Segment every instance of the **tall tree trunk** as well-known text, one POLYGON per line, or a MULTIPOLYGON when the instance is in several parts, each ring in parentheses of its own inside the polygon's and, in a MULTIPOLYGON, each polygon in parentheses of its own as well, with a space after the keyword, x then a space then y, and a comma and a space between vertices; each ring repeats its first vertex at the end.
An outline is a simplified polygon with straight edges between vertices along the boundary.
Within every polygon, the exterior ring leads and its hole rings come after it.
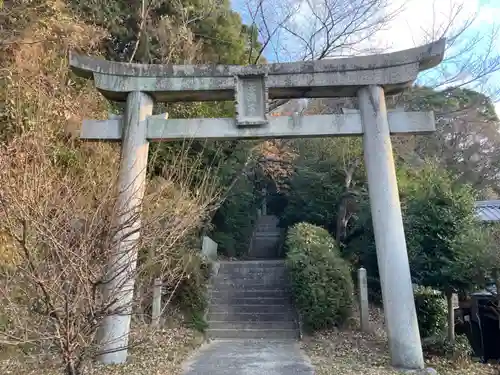
POLYGON ((448 339, 451 343, 455 342, 455 319, 454 315, 453 298, 453 294, 451 291, 447 291, 446 294, 448 310, 448 339))
POLYGON ((70 358, 69 357, 66 361, 65 371, 65 375, 79 375, 80 373, 80 372, 77 365, 75 365, 74 360, 70 358))
POLYGON ((347 230, 347 226, 351 215, 348 211, 348 202, 351 197, 350 190, 352 182, 353 175, 357 167, 357 163, 355 163, 349 168, 344 168, 345 177, 344 180, 344 192, 338 207, 337 213, 336 228, 336 241, 338 246, 340 246, 342 241, 346 236, 347 230))

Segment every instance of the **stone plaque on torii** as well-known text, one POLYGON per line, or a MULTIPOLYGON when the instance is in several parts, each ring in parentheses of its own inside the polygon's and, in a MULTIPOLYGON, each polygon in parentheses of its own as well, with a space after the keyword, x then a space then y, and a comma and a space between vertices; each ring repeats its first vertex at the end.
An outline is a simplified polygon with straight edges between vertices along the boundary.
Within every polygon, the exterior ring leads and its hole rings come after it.
MULTIPOLYGON (((113 62, 70 54, 70 67, 78 76, 94 80, 96 88, 109 100, 127 102, 124 116, 114 116, 106 120, 84 120, 81 132, 82 140, 122 141, 122 149, 119 182, 118 209, 128 213, 120 219, 126 221, 139 209, 144 193, 149 142, 185 139, 243 139, 341 136, 363 135, 364 158, 368 177, 370 201, 392 366, 410 369, 421 369, 424 365, 417 321, 391 143, 390 134, 409 134, 431 132, 435 129, 433 112, 386 111, 385 95, 394 95, 411 86, 420 72, 438 65, 443 60, 445 40, 440 41, 413 49, 386 54, 316 61, 245 66, 213 65, 150 65, 113 62), (341 115, 316 115, 268 116, 267 102, 272 99, 320 98, 329 97, 358 97, 359 111, 347 111, 341 115), (154 102, 216 101, 214 100, 235 100, 237 118, 168 119, 167 115, 152 115, 154 102)), ((130 315, 106 316, 104 323, 103 350, 109 352, 100 359, 106 363, 121 363, 126 360, 130 315)), ((115 258, 109 260, 111 272, 121 266, 134 271, 140 224, 139 214, 128 229, 134 232, 114 250, 115 258), (124 265, 127 258, 133 261, 124 265)), ((116 294, 123 306, 132 300, 133 279, 118 287, 116 278, 106 284, 107 292, 116 294)))

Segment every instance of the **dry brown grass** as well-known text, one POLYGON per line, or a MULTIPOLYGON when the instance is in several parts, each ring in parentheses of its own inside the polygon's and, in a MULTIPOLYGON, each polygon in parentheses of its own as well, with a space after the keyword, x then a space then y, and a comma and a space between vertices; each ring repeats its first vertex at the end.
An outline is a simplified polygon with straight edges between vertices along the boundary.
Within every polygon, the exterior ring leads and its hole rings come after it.
MULTIPOLYGON (((154 330, 145 325, 136 326, 132 332, 135 341, 141 341, 143 345, 131 348, 127 364, 115 366, 101 366, 95 363, 88 365, 85 369, 85 375, 180 375, 182 371, 181 365, 184 361, 194 350, 200 346, 203 340, 201 334, 185 327, 184 328, 177 319, 168 326, 159 330, 154 330)), ((41 357, 22 355, 18 353, 17 356, 10 356, 4 359, 0 359, 0 374, 5 375, 60 375, 64 372, 57 357, 50 357, 46 355, 41 357)))
POLYGON ((99 47, 106 34, 104 30, 88 25, 69 13, 64 2, 57 0, 35 0, 31 1, 9 0, 0 12, 0 68, 0 141, 9 142, 18 135, 28 132, 39 133, 53 148, 53 157, 71 156, 72 168, 83 166, 94 169, 104 179, 109 179, 115 173, 119 157, 118 145, 79 142, 77 138, 81 122, 84 118, 106 118, 108 105, 102 96, 97 94, 92 83, 74 79, 68 68, 68 51, 75 50, 90 54, 99 55, 99 47))
MULTIPOLYGON (((316 369, 316 375, 396 375, 401 373, 391 368, 387 340, 381 321, 381 313, 375 309, 371 317, 373 333, 361 333, 357 328, 346 330, 332 330, 319 333, 304 339, 303 348, 310 357, 316 369)), ((436 369, 440 375, 498 375, 499 371, 496 366, 479 364, 468 361, 453 362, 442 358, 432 358, 426 360, 427 366, 436 369)), ((353 325, 357 327, 357 322, 353 325)))

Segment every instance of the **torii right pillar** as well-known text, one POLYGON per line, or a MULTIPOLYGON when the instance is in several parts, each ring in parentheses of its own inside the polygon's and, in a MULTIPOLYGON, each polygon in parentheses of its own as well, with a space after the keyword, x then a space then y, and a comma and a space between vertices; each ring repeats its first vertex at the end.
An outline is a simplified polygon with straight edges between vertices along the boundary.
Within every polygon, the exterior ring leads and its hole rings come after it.
POLYGON ((386 327, 389 341, 392 365, 397 368, 420 369, 424 368, 424 363, 415 306, 404 230, 394 163, 384 92, 383 88, 379 86, 368 86, 360 89, 357 93, 363 128, 363 144, 365 165, 367 172, 372 219, 376 245, 377 258, 381 284, 386 327))

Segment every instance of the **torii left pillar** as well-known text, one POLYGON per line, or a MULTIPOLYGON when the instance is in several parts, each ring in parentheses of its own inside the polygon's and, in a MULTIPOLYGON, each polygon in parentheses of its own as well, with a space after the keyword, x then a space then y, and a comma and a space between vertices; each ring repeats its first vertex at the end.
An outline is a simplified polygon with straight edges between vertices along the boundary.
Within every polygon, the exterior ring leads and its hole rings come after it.
POLYGON ((118 121, 122 121, 122 143, 120 169, 118 180, 118 195, 115 222, 115 227, 117 231, 111 256, 109 261, 103 293, 105 300, 111 301, 115 300, 110 309, 112 313, 104 318, 99 336, 100 344, 100 351, 99 360, 106 364, 117 364, 126 362, 128 350, 128 341, 131 318, 137 258, 137 248, 139 241, 141 221, 141 209, 145 188, 149 143, 146 136, 147 128, 146 118, 152 114, 153 106, 153 99, 147 94, 140 92, 130 92, 127 97, 125 115, 118 121))

